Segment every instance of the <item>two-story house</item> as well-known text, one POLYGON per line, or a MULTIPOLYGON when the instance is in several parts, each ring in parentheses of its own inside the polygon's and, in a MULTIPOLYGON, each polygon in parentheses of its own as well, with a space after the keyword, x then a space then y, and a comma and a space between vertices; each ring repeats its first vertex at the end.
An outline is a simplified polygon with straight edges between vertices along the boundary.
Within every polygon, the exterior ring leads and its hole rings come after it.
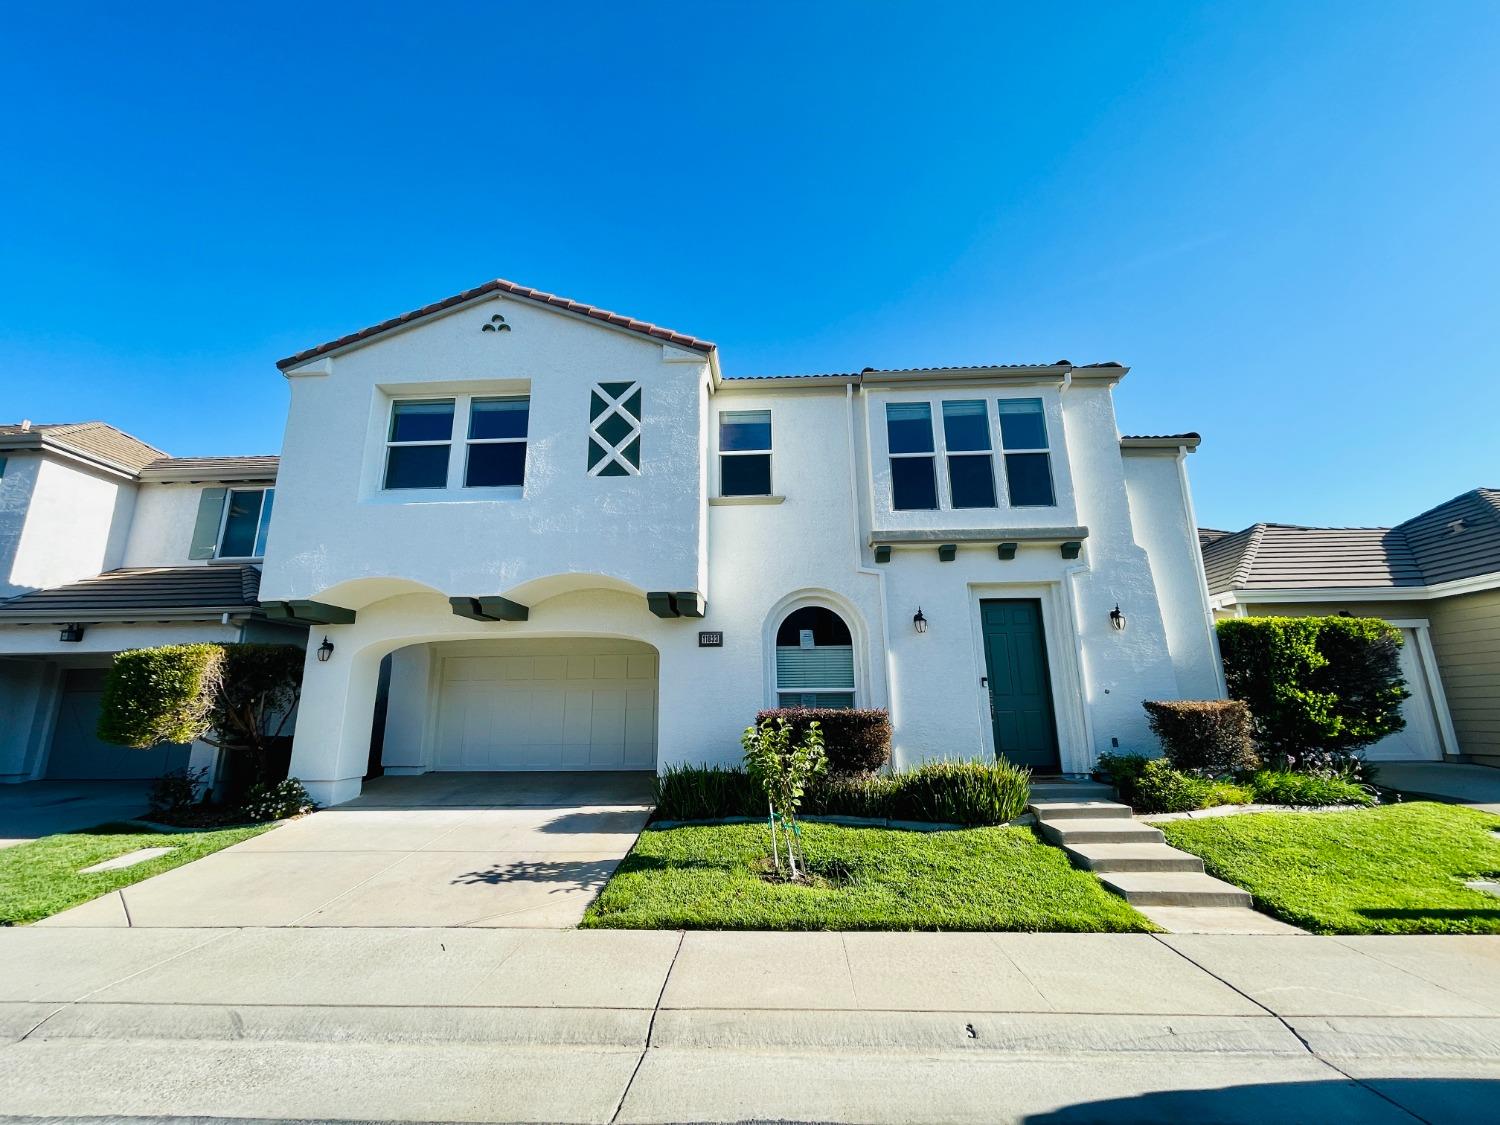
MULTIPOLYGON (((201 641, 272 640, 302 644, 306 630, 266 621, 257 599, 260 561, 274 501, 276 457, 175 458, 101 421, 49 426, 24 422, 0 428, 0 783, 46 778, 143 779, 187 764, 194 751, 182 746, 136 751, 100 742, 94 735, 105 673, 114 654, 125 649, 201 641)), ((212 762, 212 752, 198 746, 199 762, 212 762)))
POLYGON ((271 618, 312 628, 291 769, 322 803, 351 799, 369 772, 650 769, 739 759, 739 735, 760 709, 781 704, 890 708, 896 764, 1001 753, 1042 773, 1086 771, 1103 749, 1151 747, 1142 699, 1220 697, 1222 687, 1185 466, 1198 436, 1120 437, 1111 398, 1126 367, 1061 363, 726 379, 713 343, 499 280, 280 361, 292 398, 258 596, 271 618))

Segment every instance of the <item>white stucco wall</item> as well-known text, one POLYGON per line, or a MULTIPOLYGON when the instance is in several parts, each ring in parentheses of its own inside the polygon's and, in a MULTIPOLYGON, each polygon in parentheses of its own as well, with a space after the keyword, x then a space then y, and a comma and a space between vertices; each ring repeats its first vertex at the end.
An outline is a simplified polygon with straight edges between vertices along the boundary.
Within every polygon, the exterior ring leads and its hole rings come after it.
POLYGON ((0 597, 14 596, 35 589, 60 585, 119 567, 129 530, 137 485, 130 481, 47 456, 10 457, 0 492, 0 562, 8 561, 8 570, 0 576, 0 597), (24 506, 19 502, 22 492, 26 492, 24 506))
POLYGON ((202 565, 208 560, 194 560, 189 557, 200 497, 205 487, 235 487, 231 485, 207 485, 195 483, 152 483, 140 485, 122 567, 154 567, 202 565))
POLYGON ((702 387, 708 375, 705 357, 518 301, 498 297, 326 360, 328 374, 295 375, 262 590, 262 599, 313 598, 353 607, 393 591, 388 579, 450 595, 505 595, 527 604, 560 588, 556 582, 531 589, 527 584, 559 575, 597 575, 634 591, 703 589, 702 387), (495 489, 384 492, 381 487, 390 403, 395 398, 456 394, 530 394, 526 485, 519 496, 495 489), (638 380, 644 389, 641 475, 595 478, 587 474, 590 396, 593 383, 638 380), (493 315, 505 315, 510 332, 483 332, 493 315))
POLYGON ((1202 570, 1203 565, 1188 491, 1186 454, 1152 450, 1132 451, 1124 456, 1127 488, 1139 542, 1147 551, 1166 630, 1167 641, 1181 698, 1193 699, 1222 699, 1225 693, 1202 570))

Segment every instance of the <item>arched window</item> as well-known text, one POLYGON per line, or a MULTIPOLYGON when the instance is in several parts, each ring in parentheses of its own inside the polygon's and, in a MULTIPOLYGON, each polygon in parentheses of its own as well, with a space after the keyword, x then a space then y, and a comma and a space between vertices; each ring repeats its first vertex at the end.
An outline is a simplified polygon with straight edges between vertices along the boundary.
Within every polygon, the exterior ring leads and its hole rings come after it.
POLYGON ((776 683, 777 705, 783 707, 806 706, 810 707, 851 708, 855 705, 852 635, 844 621, 832 610, 817 605, 796 609, 781 622, 776 635, 776 683))

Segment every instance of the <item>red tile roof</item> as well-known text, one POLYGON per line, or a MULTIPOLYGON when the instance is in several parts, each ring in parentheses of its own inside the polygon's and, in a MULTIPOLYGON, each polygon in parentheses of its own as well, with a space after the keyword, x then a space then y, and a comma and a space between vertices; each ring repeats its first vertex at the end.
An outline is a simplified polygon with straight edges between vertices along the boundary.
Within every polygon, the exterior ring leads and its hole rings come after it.
POLYGON ((714 343, 620 314, 501 279, 495 279, 484 284, 280 360, 276 365, 283 371, 334 350, 369 339, 391 330, 492 293, 502 293, 598 320, 611 325, 683 347, 707 353, 715 349, 714 343))

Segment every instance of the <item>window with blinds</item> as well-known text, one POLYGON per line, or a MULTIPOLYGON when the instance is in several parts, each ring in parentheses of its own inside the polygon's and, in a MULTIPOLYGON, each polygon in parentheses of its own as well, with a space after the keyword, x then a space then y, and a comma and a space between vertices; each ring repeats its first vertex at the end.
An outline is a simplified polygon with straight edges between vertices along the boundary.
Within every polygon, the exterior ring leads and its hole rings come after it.
POLYGON ((852 639, 847 626, 837 614, 825 607, 805 607, 790 614, 779 627, 776 640, 776 693, 778 707, 803 707, 852 708, 855 704, 855 689, 852 639))

